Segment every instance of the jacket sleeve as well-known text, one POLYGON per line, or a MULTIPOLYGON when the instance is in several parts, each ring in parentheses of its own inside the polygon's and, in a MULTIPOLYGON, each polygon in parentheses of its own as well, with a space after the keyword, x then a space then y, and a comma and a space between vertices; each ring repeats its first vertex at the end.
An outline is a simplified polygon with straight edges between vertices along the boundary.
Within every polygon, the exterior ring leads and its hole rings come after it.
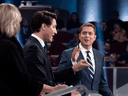
POLYGON ((58 71, 63 70, 69 67, 72 67, 71 57, 69 52, 63 51, 61 57, 60 62, 58 67, 58 71))
POLYGON ((73 67, 70 67, 56 72, 54 72, 55 78, 55 82, 63 82, 67 80, 71 79, 75 77, 75 74, 72 68, 73 67))
POLYGON ((69 53, 68 55, 66 51, 63 51, 60 62, 58 68, 57 72, 55 72, 55 77, 56 79, 54 80, 59 81, 57 80, 62 81, 64 81, 75 78, 76 76, 76 75, 73 70, 72 67, 71 56, 69 56, 69 53))

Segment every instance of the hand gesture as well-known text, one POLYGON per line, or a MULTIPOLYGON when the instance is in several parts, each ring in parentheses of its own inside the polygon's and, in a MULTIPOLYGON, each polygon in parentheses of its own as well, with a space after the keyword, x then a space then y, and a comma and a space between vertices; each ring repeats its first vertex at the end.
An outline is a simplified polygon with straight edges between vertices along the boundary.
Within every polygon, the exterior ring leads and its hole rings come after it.
POLYGON ((89 67, 91 65, 86 61, 88 60, 80 60, 76 65, 72 66, 73 71, 76 72, 77 72, 85 67, 89 67))
POLYGON ((72 61, 75 62, 76 62, 76 61, 79 56, 79 55, 81 48, 78 48, 78 46, 76 46, 73 51, 72 56, 72 61))

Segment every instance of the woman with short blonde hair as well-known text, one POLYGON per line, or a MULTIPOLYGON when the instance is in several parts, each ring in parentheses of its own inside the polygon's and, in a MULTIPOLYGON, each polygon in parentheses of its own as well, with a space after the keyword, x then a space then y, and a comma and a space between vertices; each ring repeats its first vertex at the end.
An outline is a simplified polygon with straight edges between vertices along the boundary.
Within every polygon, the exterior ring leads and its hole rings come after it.
POLYGON ((18 10, 14 5, 10 4, 8 4, 4 3, 0 5, 0 28, 2 38, 3 36, 11 38, 9 37, 11 37, 16 35, 20 30, 20 23, 22 19, 21 16, 20 12, 18 10))

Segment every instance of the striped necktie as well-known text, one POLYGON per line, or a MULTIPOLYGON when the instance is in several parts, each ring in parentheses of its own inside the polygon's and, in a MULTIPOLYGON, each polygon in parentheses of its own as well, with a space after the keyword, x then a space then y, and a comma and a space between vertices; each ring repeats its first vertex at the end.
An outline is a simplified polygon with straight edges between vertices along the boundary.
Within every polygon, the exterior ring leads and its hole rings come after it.
POLYGON ((94 71, 92 61, 90 55, 89 57, 89 52, 91 51, 86 51, 87 55, 87 60, 90 65, 90 67, 88 67, 90 73, 91 81, 93 80, 94 76, 94 71))

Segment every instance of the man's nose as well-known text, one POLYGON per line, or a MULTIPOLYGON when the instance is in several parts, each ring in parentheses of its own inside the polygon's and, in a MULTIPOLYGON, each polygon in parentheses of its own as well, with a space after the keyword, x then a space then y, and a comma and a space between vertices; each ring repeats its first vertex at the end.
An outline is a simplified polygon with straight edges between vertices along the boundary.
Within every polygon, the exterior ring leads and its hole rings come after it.
POLYGON ((57 30, 56 29, 54 33, 57 34, 57 30))
POLYGON ((88 37, 90 35, 87 33, 86 32, 85 37, 88 37))

